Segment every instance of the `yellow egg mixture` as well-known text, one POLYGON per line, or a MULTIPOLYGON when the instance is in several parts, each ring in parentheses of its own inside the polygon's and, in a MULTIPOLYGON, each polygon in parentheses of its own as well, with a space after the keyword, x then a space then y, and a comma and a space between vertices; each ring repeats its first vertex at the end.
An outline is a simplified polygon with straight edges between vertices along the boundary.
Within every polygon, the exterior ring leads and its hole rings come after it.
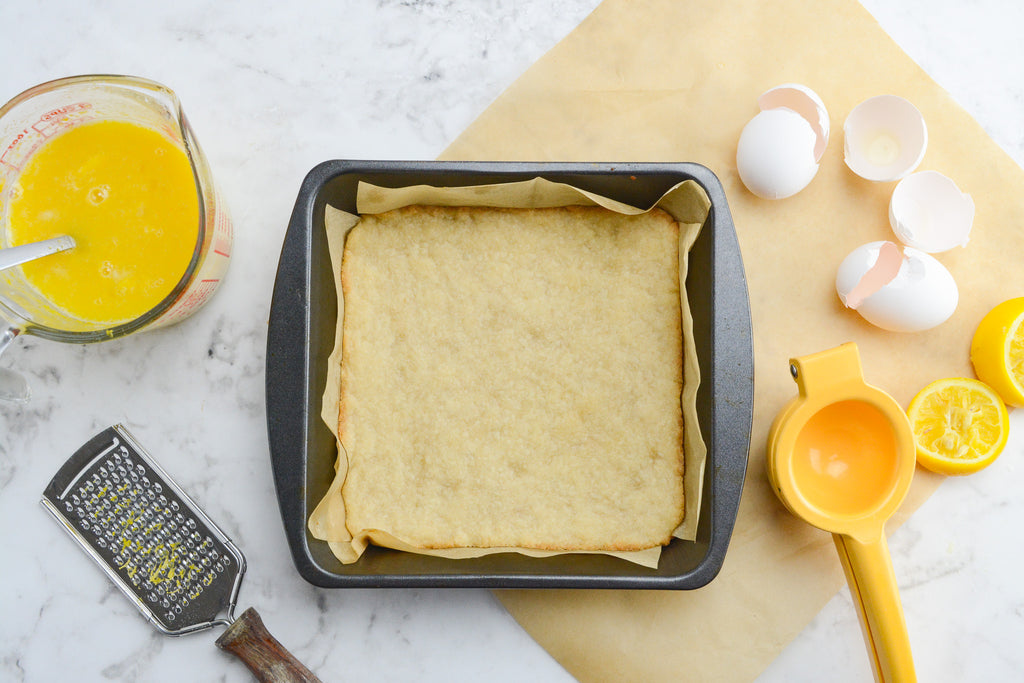
POLYGON ((87 321, 112 324, 128 322, 151 310, 170 293, 187 269, 198 239, 199 215, 198 196, 191 166, 185 152, 160 133, 140 125, 121 121, 100 121, 75 127, 48 141, 30 159, 23 170, 10 209, 8 240, 12 246, 68 234, 76 240, 76 248, 22 265, 25 278, 47 299, 72 317, 87 321))

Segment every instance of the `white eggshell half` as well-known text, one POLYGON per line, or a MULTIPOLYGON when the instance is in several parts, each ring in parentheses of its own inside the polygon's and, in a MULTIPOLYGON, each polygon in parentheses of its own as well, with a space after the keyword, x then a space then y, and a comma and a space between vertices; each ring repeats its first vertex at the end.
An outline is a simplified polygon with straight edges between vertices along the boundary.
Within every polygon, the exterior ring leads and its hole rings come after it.
POLYGON ((883 182, 899 180, 913 171, 923 159, 927 146, 927 129, 924 119, 917 108, 904 98, 892 95, 882 95, 867 99, 852 110, 844 124, 844 146, 846 163, 853 172, 868 180, 883 182))
POLYGON ((830 131, 830 120, 825 105, 819 96, 811 89, 801 84, 790 83, 775 87, 763 93, 758 99, 758 105, 761 110, 766 110, 780 108, 787 108, 802 116, 810 124, 816 135, 816 141, 814 153, 815 160, 820 162, 828 143, 830 131))
POLYGON ((970 195, 961 192, 951 179, 935 171, 925 171, 909 175, 898 183, 891 197, 889 211, 890 223, 895 234, 905 244, 929 253, 939 253, 968 243, 975 212, 975 206, 970 195))
POLYGON ((798 114, 784 107, 762 111, 747 123, 742 132, 737 147, 736 163, 741 180, 753 194, 766 199, 779 199, 792 196, 807 186, 817 172, 818 166, 814 154, 817 137, 810 124, 798 114))
MULTIPOLYGON (((902 262, 895 277, 881 285, 861 301, 855 310, 870 323, 884 329, 899 332, 918 332, 930 329, 944 322, 954 313, 958 303, 958 288, 951 274, 940 262, 926 253, 910 247, 904 247, 902 262)), ((878 260, 879 253, 885 242, 878 241, 862 245, 849 254, 840 265, 836 280, 836 289, 843 303, 878 260)))

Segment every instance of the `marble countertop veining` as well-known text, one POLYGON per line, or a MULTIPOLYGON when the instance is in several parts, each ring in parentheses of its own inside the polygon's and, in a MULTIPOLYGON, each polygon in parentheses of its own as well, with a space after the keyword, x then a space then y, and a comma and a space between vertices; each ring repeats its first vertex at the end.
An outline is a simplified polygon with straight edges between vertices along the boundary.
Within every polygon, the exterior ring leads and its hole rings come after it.
MULTIPOLYGON (((157 633, 94 565, 57 527, 37 502, 43 487, 71 452, 105 426, 122 421, 243 550, 249 563, 239 606, 255 605, 274 635, 327 680, 572 680, 484 590, 322 590, 306 584, 295 571, 287 551, 267 459, 263 365, 271 289, 284 230, 301 180, 310 168, 328 158, 434 159, 503 89, 590 13, 598 0, 413 0, 211 3, 188 0, 159 5, 118 0, 51 0, 0 4, 0 47, 6 68, 0 71, 0 101, 45 80, 80 73, 130 73, 162 81, 177 90, 234 216, 236 239, 230 274, 212 302, 193 317, 171 328, 92 346, 61 345, 28 337, 18 338, 0 362, 27 372, 35 394, 29 405, 0 405, 0 681, 91 681, 252 680, 245 669, 214 646, 215 633, 169 638, 157 633)), ((1010 448, 995 466, 970 478, 949 480, 890 541, 921 680, 1013 680, 1024 670, 1024 554, 1020 541, 1024 520, 1024 411, 1016 412, 1010 448)), ((1024 53, 1020 43, 1024 8, 1012 0, 932 2, 865 0, 865 4, 903 48, 963 105, 1019 164, 1024 165, 1024 53)), ((849 593, 844 589, 760 677, 761 682, 871 679, 849 593)))

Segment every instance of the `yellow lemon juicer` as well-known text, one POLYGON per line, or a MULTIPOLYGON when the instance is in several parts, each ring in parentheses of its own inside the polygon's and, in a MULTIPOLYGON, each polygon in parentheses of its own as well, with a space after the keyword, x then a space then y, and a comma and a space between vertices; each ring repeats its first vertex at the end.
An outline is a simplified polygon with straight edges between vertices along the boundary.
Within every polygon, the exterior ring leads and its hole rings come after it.
POLYGON ((800 392, 776 417, 768 437, 767 470, 775 493, 793 514, 816 527, 832 533, 858 615, 877 682, 916 681, 909 639, 884 530, 885 521, 896 511, 908 491, 915 470, 915 443, 908 417, 893 397, 864 381, 857 345, 848 343, 829 350, 790 360, 790 369, 800 392))

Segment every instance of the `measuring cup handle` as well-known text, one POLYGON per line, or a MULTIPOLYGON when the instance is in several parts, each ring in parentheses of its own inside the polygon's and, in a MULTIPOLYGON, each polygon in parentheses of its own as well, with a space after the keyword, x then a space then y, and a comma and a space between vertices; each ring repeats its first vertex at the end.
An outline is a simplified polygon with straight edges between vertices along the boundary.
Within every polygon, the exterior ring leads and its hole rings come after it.
POLYGON ((238 617, 216 641, 218 647, 235 655, 244 663, 261 683, 321 683, 320 679, 300 662, 267 631, 259 614, 253 608, 249 608, 238 617))
MULTIPOLYGON (((26 402, 30 399, 31 393, 28 382, 22 374, 9 368, 0 367, 0 401, 8 401, 20 403, 26 402)), ((21 330, 0 317, 0 355, 19 334, 21 330)))
POLYGON ((881 533, 878 540, 865 543, 848 536, 837 534, 833 536, 858 614, 866 645, 870 654, 876 681, 883 683, 904 683, 917 681, 903 609, 885 535, 881 533))

